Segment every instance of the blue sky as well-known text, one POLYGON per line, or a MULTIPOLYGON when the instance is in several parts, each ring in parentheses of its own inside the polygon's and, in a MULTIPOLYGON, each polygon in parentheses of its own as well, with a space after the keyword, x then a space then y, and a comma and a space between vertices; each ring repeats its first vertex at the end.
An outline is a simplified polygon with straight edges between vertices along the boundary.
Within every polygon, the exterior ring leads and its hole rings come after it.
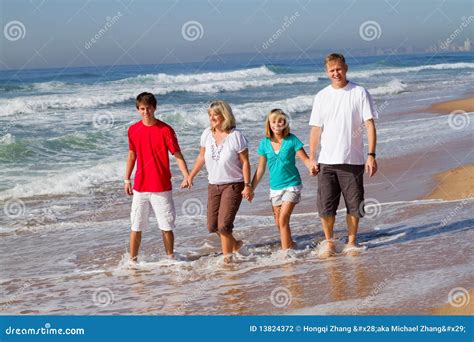
MULTIPOLYGON (((240 53, 255 54, 269 54, 287 52, 303 55, 315 50, 333 50, 381 47, 418 46, 427 47, 448 38, 465 18, 474 15, 473 2, 469 0, 436 1, 384 0, 344 0, 252 1, 248 0, 156 1, 123 0, 119 1, 0 0, 0 22, 2 29, 0 44, 0 69, 19 69, 103 65, 171 63, 197 61, 211 55, 240 53), (366 22, 375 23, 376 39, 361 39, 360 27, 366 22), (183 27, 187 23, 192 26, 186 40, 183 33, 183 27), (7 31, 16 25, 18 31, 7 31), (277 38, 270 43, 272 36, 277 38)), ((456 39, 455 44, 473 35, 474 22, 470 23, 456 39)))

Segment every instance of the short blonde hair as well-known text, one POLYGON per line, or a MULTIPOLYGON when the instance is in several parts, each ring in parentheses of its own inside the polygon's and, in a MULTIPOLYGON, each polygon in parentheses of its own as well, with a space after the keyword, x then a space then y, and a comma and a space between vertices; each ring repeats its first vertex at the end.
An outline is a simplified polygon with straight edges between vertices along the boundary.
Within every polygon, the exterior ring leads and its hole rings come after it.
POLYGON ((344 56, 341 54, 335 53, 331 53, 325 57, 325 65, 326 67, 329 62, 338 61, 339 61, 344 65, 346 65, 346 62, 344 56))
POLYGON ((271 138, 273 137, 273 133, 270 126, 270 120, 273 118, 279 119, 280 118, 284 118, 286 125, 283 131, 282 132, 282 136, 283 138, 287 137, 290 133, 290 123, 289 116, 280 109, 276 108, 277 109, 272 109, 268 114, 265 123, 265 131, 266 137, 271 138))
POLYGON ((222 129, 227 132, 229 132, 236 127, 236 122, 231 108, 229 104, 226 102, 222 100, 215 100, 217 101, 213 101, 209 104, 208 111, 209 116, 211 111, 212 110, 223 116, 224 120, 223 124, 222 125, 222 129))

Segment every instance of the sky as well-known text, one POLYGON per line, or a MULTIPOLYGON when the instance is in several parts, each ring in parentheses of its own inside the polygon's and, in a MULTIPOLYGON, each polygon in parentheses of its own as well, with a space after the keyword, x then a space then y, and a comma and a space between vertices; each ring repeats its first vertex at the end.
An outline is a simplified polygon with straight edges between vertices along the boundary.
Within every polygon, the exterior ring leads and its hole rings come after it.
POLYGON ((474 26, 474 2, 470 0, 301 0, 264 0, 260 1, 240 0, 175 0, 171 1, 131 0, 110 1, 10 0, 0 0, 0 23, 3 33, 0 37, 0 70, 113 65, 177 63, 197 61, 220 54, 266 54, 291 53, 304 56, 312 51, 409 47, 426 47, 437 44, 451 36, 463 23, 467 23, 462 32, 456 35, 454 43, 460 44, 468 36, 472 41, 474 26))

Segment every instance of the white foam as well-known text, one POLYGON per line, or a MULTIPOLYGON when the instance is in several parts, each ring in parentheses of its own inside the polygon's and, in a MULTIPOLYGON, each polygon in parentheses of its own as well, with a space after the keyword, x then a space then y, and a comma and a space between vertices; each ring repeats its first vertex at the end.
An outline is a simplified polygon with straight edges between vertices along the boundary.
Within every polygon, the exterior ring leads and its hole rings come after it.
POLYGON ((398 79, 394 79, 386 84, 379 86, 375 88, 371 88, 369 91, 370 94, 374 96, 388 95, 392 95, 401 93, 405 91, 406 91, 407 85, 399 80, 398 79))
POLYGON ((63 170, 56 174, 51 174, 46 177, 41 177, 31 182, 19 184, 12 188, 4 191, 0 193, 0 199, 12 197, 20 198, 31 197, 41 195, 62 194, 71 193, 84 194, 88 193, 88 189, 92 187, 97 186, 105 182, 115 181, 119 181, 123 175, 124 171, 124 164, 121 160, 114 162, 107 162, 82 170, 77 171, 63 170))

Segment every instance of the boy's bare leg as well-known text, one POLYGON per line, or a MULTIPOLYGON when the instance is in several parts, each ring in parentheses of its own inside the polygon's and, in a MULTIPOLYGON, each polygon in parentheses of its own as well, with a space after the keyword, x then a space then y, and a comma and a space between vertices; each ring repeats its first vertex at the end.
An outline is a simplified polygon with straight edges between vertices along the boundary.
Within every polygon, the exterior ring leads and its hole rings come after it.
POLYGON ((235 239, 233 237, 231 233, 227 233, 221 232, 220 234, 222 251, 226 261, 227 263, 227 258, 229 258, 233 251, 235 239))
POLYGON ((335 248, 333 240, 332 242, 333 236, 333 232, 335 221, 335 216, 320 216, 320 218, 324 234, 327 241, 327 250, 320 256, 323 257, 328 257, 335 253, 335 248))
POLYGON ((291 214, 296 204, 296 203, 287 202, 283 202, 281 208, 280 206, 279 219, 280 234, 281 242, 281 246, 282 250, 285 250, 293 248, 294 242, 291 235, 290 224, 290 220, 291 214))
POLYGON ((141 241, 142 232, 140 231, 134 231, 132 230, 130 234, 130 257, 131 261, 137 262, 138 258, 138 253, 141 241))
POLYGON ((348 228, 348 240, 347 247, 353 247, 357 246, 357 237, 356 235, 358 230, 359 222, 359 218, 349 214, 347 214, 346 219, 347 224, 348 228))
POLYGON ((173 257, 174 255, 174 235, 173 231, 163 231, 162 229, 162 236, 166 253, 168 257, 173 257))

